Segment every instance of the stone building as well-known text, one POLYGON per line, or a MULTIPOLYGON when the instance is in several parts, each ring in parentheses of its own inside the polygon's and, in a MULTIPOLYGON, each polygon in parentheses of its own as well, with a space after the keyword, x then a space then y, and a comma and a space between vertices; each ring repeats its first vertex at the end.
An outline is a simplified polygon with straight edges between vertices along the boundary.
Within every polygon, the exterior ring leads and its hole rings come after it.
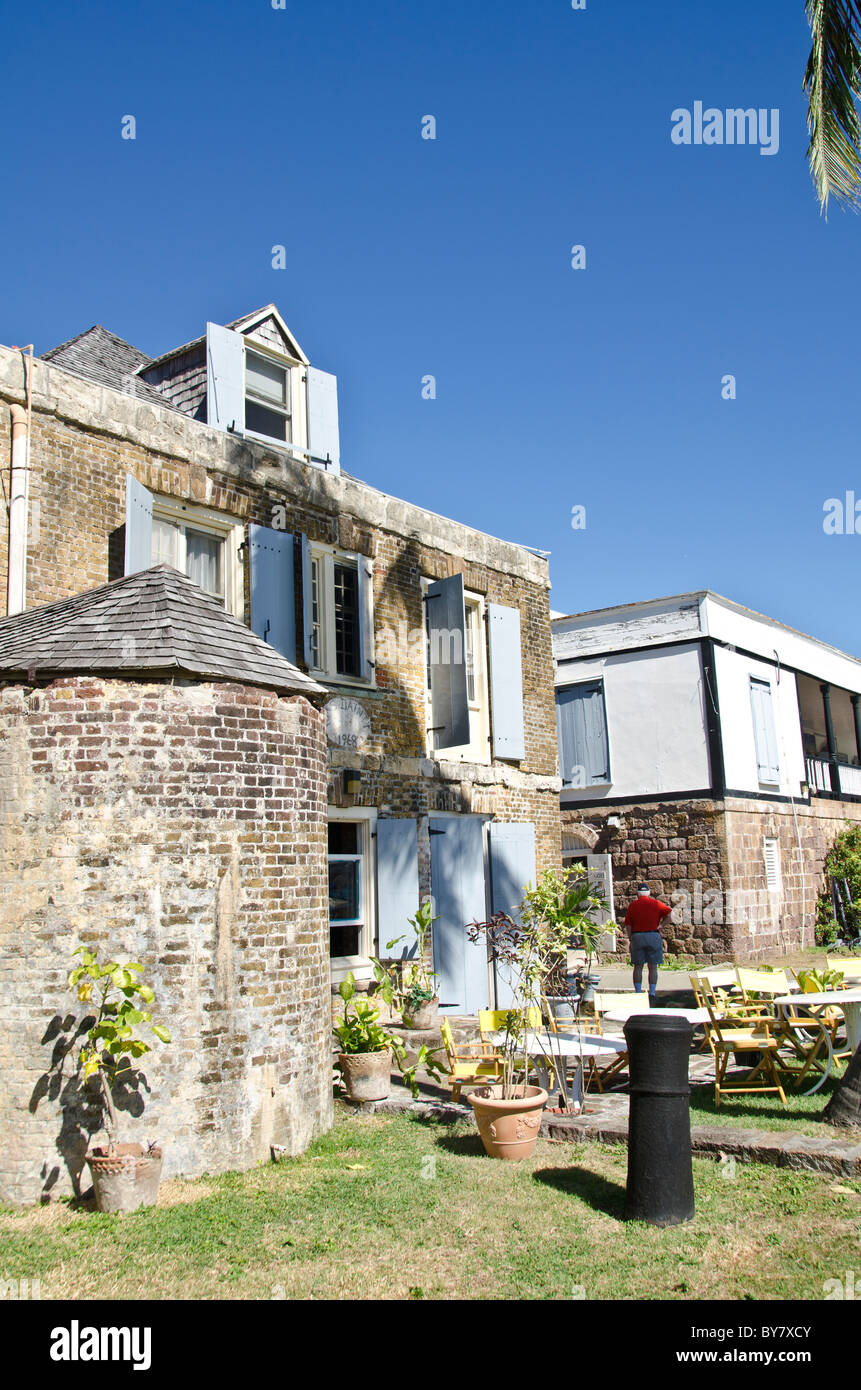
POLYGON ((519 900, 521 885, 560 860, 559 793, 546 558, 377 491, 342 469, 336 379, 311 365, 274 305, 225 326, 209 324, 198 339, 153 359, 98 326, 35 360, 29 387, 22 353, 0 348, 0 454, 12 460, 12 496, 26 498, 30 544, 20 544, 21 502, 0 548, 0 576, 28 610, 165 562, 181 572, 327 691, 329 905, 328 932, 331 980, 371 974, 368 958, 404 932, 421 894, 434 897, 434 956, 444 1008, 462 1014, 504 998, 482 949, 468 942, 464 923, 519 900), (29 400, 29 471, 15 477, 29 400))
POLYGON ((154 1049, 119 1089, 124 1137, 165 1143, 165 1173, 196 1174, 252 1166, 276 1144, 297 1153, 332 1121, 326 897, 325 692, 175 570, 162 565, 0 621, 0 986, 0 1124, 4 1138, 0 1167, 0 1198, 24 1203, 79 1189, 85 1148, 101 1122, 91 1093, 76 1080, 77 1026, 88 1013, 66 985, 75 950, 83 944, 106 959, 140 960, 156 993, 154 1019, 170 1026, 172 1044, 154 1049))
POLYGON ((610 873, 620 916, 642 878, 675 909, 665 938, 670 949, 699 959, 752 959, 813 944, 816 899, 823 886, 823 860, 838 831, 861 818, 861 661, 713 593, 701 592, 553 619, 560 756, 563 856, 584 859, 610 873))

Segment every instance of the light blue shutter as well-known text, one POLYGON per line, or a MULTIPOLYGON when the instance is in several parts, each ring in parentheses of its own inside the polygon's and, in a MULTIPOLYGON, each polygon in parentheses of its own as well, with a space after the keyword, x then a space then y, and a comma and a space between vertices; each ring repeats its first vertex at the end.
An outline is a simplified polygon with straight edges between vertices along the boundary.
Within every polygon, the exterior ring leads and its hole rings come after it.
POLYGON ((212 323, 207 323, 206 334, 207 366, 207 423, 222 429, 244 430, 244 340, 241 334, 212 323))
POLYGON ((311 544, 308 537, 304 533, 301 537, 302 604, 303 614, 303 645, 305 665, 310 669, 312 664, 313 591, 312 560, 311 544))
POLYGON ((308 452, 318 461, 329 461, 327 471, 335 473, 340 472, 340 456, 337 381, 336 376, 309 366, 306 371, 308 430, 308 452))
POLYGON ((414 917, 419 906, 419 888, 417 822, 414 818, 394 818, 377 820, 377 911, 379 956, 405 956, 416 948, 408 922, 414 917), (405 935, 409 939, 390 952, 386 949, 388 941, 405 935))
POLYGON ((374 623, 373 610, 374 598, 372 561, 361 554, 357 557, 358 590, 360 625, 360 674, 364 680, 373 681, 375 673, 374 646, 374 623))
POLYGON ((265 640, 292 663, 296 658, 295 610, 294 593, 294 539, 291 533, 251 524, 249 529, 251 603, 251 626, 254 632, 265 640))
POLYGON ((437 919, 433 924, 433 967, 439 976, 440 1008, 457 1013, 474 1015, 478 1009, 489 1007, 489 982, 486 945, 483 940, 473 943, 467 938, 466 925, 475 920, 484 921, 486 916, 486 899, 482 820, 472 816, 430 818, 433 911, 437 919))
MULTIPOLYGON (((531 823, 506 823, 492 822, 489 827, 489 842, 491 881, 491 913, 505 912, 519 923, 520 917, 517 908, 522 900, 524 885, 536 883, 535 826, 531 823)), ((496 961, 496 1008, 504 1008, 511 1004, 514 996, 508 967, 496 961)))
POLYGON ((128 575, 147 569, 152 565, 152 543, 153 497, 135 478, 126 474, 125 552, 124 573, 128 575))
POLYGON ((560 773, 565 786, 586 786, 609 782, 610 778, 607 732, 602 682, 591 682, 576 686, 556 688, 557 729, 559 745, 560 773))
POLYGON ((463 576, 459 574, 433 583, 427 589, 426 600, 428 625, 431 703, 431 727, 434 732, 433 747, 438 750, 468 744, 470 740, 467 686, 464 591, 463 576))
POLYGON ((491 700, 493 756, 501 759, 522 760, 525 756, 522 675, 522 654, 519 610, 488 603, 490 690, 491 700))
POLYGON ((751 678, 750 682, 753 723, 759 781, 768 784, 780 784, 779 761, 772 700, 772 691, 769 683, 751 678))

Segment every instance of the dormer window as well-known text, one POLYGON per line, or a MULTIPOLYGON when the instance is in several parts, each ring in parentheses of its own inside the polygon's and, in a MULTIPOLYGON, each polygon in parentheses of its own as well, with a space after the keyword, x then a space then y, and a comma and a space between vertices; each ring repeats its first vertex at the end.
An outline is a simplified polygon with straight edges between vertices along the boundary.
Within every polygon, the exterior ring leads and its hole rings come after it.
POLYGON ((292 442, 292 421, 290 368, 246 348, 245 359, 245 431, 286 442, 292 442))

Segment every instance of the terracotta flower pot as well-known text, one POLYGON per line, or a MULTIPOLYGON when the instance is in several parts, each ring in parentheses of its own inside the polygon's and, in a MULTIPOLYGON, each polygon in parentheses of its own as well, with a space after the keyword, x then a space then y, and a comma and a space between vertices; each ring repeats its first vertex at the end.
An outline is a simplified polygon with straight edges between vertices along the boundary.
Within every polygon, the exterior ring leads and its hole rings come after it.
POLYGON ((485 1150, 491 1156, 512 1160, 518 1160, 530 1157, 535 1149, 544 1108, 549 1096, 544 1089, 531 1085, 516 1088, 523 1093, 511 1099, 502 1099, 503 1085, 493 1085, 469 1092, 468 1099, 474 1109, 477 1124, 485 1150))
POLYGON ((419 1031, 430 1031, 437 1027, 439 1003, 438 998, 423 1003, 413 1010, 405 1005, 402 1011, 402 1021, 407 1028, 419 1031))
POLYGON ((351 1054, 338 1053, 338 1059, 348 1098, 359 1102, 382 1100, 389 1097, 391 1084, 391 1052, 389 1048, 383 1051, 351 1054))
POLYGON ((115 1153, 111 1154, 104 1148, 96 1148, 85 1156, 90 1170, 97 1209, 101 1212, 131 1212, 143 1206, 155 1206, 162 1167, 162 1149, 145 1150, 141 1144, 123 1143, 115 1145, 115 1153))

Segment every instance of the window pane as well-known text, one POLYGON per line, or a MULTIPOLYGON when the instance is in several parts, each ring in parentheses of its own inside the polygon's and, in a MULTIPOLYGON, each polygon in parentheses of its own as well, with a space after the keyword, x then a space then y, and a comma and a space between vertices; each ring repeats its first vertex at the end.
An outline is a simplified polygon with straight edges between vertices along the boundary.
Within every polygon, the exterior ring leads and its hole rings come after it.
POLYGON ((246 397, 245 404, 245 426, 246 430, 285 442, 289 442, 289 421, 287 417, 265 407, 246 397))
POLYGON ((330 930, 330 957, 334 958, 346 956, 355 956, 360 954, 360 937, 362 929, 361 925, 349 925, 343 926, 331 925, 330 930))
POLYGON ((358 833, 359 827, 355 822, 349 822, 331 821, 328 828, 328 854, 342 854, 346 855, 359 853, 358 833))
POLYGON ((188 577, 203 590, 219 597, 223 597, 222 564, 223 540, 210 534, 186 528, 186 572, 188 577))
POLYGON ((320 667, 321 660, 320 656, 321 594, 321 583, 320 560, 313 560, 311 568, 312 586, 312 610, 310 648, 311 665, 316 668, 320 667))
POLYGON ((251 353, 246 353, 246 390, 250 393, 272 403, 288 408, 289 404, 288 397, 287 370, 275 363, 251 353))
POLYGON ((478 615, 478 606, 467 604, 465 613, 466 621, 465 631, 467 693, 468 703, 476 704, 475 638, 475 628, 478 615))
POLYGON ((329 917, 332 922, 355 920, 359 915, 359 859, 352 860, 330 860, 329 865, 329 917))
POLYGON ((180 535, 180 530, 179 526, 164 519, 154 516, 152 524, 152 564, 168 563, 175 568, 179 568, 178 542, 180 535))
POLYGON ((358 676, 359 672, 359 622, 358 599, 358 573, 356 567, 337 563, 334 566, 334 585, 336 668, 337 674, 358 676))

